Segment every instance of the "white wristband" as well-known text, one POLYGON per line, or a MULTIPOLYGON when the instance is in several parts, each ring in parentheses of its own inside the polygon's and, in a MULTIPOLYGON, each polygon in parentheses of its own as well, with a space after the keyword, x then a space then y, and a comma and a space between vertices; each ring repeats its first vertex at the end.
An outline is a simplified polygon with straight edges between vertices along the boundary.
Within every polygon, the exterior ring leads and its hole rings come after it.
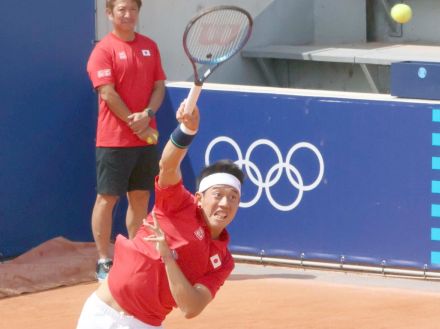
POLYGON ((187 127, 182 123, 180 125, 180 129, 184 134, 189 135, 195 135, 197 132, 197 130, 194 130, 190 129, 187 127))

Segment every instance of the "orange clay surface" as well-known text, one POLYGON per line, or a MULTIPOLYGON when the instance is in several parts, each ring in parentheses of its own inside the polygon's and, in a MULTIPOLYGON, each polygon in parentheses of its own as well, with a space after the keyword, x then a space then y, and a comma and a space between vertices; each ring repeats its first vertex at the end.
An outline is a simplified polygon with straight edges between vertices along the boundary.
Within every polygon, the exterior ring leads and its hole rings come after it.
MULTIPOLYGON (((164 329, 223 329, 227 328, 278 329, 292 328, 300 329, 440 329, 440 282, 411 279, 401 279, 372 275, 283 268, 245 265, 240 265, 238 270, 233 273, 215 299, 199 317, 190 320, 184 319, 179 310, 174 310, 164 323, 164 329)), ((0 329, 65 329, 74 328, 84 300, 94 291, 98 283, 93 282, 0 299, 0 329)))

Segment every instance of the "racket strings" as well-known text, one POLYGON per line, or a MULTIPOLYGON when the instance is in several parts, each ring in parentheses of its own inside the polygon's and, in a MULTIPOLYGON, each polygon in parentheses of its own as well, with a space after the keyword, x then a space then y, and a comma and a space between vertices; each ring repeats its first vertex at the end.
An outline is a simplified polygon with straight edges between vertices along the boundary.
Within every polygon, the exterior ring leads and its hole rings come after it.
POLYGON ((197 62, 203 64, 218 63, 226 60, 235 54, 247 40, 249 36, 251 27, 250 19, 244 13, 234 10, 220 10, 201 17, 195 21, 188 31, 186 42, 187 49, 191 57, 197 62))

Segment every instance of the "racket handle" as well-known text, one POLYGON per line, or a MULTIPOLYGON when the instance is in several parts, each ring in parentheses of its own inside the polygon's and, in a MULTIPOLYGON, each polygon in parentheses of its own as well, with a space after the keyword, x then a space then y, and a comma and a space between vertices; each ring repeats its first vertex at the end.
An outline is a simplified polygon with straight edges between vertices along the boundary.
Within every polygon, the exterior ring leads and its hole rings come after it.
POLYGON ((188 95, 185 106, 184 111, 186 113, 192 113, 193 110, 196 104, 202 89, 202 85, 198 85, 194 84, 191 89, 188 95))

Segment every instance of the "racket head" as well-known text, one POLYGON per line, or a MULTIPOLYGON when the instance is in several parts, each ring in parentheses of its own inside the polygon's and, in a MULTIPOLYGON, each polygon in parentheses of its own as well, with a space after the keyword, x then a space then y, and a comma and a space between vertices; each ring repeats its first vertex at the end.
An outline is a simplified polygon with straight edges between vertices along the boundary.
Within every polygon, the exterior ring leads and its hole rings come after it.
POLYGON ((195 77, 195 82, 201 84, 214 70, 217 66, 231 58, 244 47, 251 35, 253 24, 252 16, 245 10, 236 6, 225 6, 219 6, 211 7, 201 12, 188 23, 183 36, 183 46, 186 54, 194 67, 195 77), (211 66, 202 77, 198 75, 196 64, 211 66))

